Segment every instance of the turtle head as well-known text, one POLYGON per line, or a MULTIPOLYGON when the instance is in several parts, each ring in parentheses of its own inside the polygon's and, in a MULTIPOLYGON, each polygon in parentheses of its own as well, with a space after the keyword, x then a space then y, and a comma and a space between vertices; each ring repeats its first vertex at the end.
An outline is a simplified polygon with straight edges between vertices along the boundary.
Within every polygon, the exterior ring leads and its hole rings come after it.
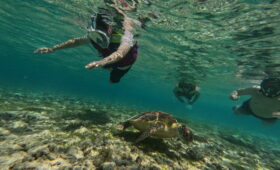
POLYGON ((181 125, 183 126, 180 126, 178 130, 179 130, 179 135, 182 140, 186 143, 188 143, 192 141, 193 141, 193 134, 185 125, 181 125))

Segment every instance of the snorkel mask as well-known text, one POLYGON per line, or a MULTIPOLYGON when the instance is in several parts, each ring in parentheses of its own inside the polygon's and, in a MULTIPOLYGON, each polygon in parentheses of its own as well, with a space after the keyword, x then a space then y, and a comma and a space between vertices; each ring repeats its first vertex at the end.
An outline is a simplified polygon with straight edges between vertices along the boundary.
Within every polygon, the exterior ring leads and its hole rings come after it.
POLYGON ((280 96, 280 79, 278 78, 267 78, 269 79, 264 79, 261 83, 261 88, 260 90, 261 92, 264 96, 272 98, 280 96))
POLYGON ((108 48, 110 41, 110 37, 108 33, 107 32, 108 26, 103 20, 102 22, 102 17, 100 14, 96 14, 96 13, 91 15, 91 21, 88 27, 87 28, 87 34, 88 38, 95 42, 97 44, 101 47, 104 48, 108 48))

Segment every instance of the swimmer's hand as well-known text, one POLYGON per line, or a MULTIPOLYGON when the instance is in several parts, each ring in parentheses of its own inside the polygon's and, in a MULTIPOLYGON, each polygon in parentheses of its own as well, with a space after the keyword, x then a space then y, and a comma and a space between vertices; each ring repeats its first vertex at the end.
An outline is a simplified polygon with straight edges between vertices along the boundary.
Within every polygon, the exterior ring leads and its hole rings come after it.
POLYGON ((272 115, 272 117, 279 119, 280 119, 280 112, 273 112, 272 115))
POLYGON ((40 48, 34 51, 33 53, 37 53, 44 54, 49 53, 55 51, 51 48, 49 48, 43 47, 45 48, 40 48))
POLYGON ((233 91, 230 96, 230 99, 233 100, 238 100, 239 99, 238 92, 237 91, 233 91))
POLYGON ((92 62, 86 65, 85 68, 87 69, 91 69, 101 67, 104 65, 100 64, 97 60, 97 62, 92 62))

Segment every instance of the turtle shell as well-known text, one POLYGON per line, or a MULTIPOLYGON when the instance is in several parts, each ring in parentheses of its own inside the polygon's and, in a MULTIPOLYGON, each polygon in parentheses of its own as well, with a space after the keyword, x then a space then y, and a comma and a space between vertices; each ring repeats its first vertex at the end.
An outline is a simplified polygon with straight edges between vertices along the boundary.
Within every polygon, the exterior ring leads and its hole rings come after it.
POLYGON ((154 134, 154 136, 162 137, 166 138, 178 136, 178 129, 177 129, 179 126, 180 125, 175 118, 168 114, 163 112, 157 111, 148 111, 150 112, 145 112, 135 116, 130 119, 129 120, 130 123, 137 129, 143 132, 144 131, 148 130, 156 124, 162 124, 160 125, 165 128, 161 129, 154 134))
POLYGON ((150 112, 145 112, 135 116, 136 117, 134 117, 130 119, 131 121, 150 122, 157 121, 162 122, 166 124, 168 126, 172 125, 174 123, 178 123, 176 119, 172 116, 169 114, 163 112, 157 111, 148 111, 150 112))

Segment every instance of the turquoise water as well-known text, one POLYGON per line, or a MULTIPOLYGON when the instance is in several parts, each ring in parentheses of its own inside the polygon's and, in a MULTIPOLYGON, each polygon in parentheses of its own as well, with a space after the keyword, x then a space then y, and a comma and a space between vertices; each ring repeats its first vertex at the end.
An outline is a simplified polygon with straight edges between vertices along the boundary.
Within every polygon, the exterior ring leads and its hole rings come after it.
POLYGON ((189 119, 238 129, 255 134, 271 137, 279 137, 280 122, 270 126, 263 126, 258 118, 234 115, 231 109, 234 105, 242 103, 247 97, 243 97, 237 102, 232 102, 228 96, 232 90, 257 84, 266 76, 280 76, 280 55, 279 51, 280 39, 279 1, 244 0, 240 1, 213 0, 203 1, 194 0, 184 1, 153 0, 151 6, 140 4, 137 12, 131 13, 131 17, 135 17, 140 14, 147 15, 151 13, 155 15, 147 25, 147 30, 137 30, 142 35, 138 38, 139 50, 139 57, 132 69, 117 85, 108 83, 109 72, 101 69, 87 70, 83 67, 92 60, 98 60, 96 51, 91 46, 86 46, 59 51, 50 54, 40 55, 31 53, 37 48, 54 45, 72 38, 85 35, 86 18, 102 3, 98 1, 81 1, 67 0, 63 1, 49 0, 1 0, 0 5, 0 47, 1 51, 0 74, 0 83, 2 87, 19 88, 40 92, 44 91, 48 92, 103 100, 110 103, 119 103, 145 110, 160 110, 189 119), (176 100, 172 93, 173 87, 181 77, 195 80, 200 87, 201 97, 190 109, 176 100))

